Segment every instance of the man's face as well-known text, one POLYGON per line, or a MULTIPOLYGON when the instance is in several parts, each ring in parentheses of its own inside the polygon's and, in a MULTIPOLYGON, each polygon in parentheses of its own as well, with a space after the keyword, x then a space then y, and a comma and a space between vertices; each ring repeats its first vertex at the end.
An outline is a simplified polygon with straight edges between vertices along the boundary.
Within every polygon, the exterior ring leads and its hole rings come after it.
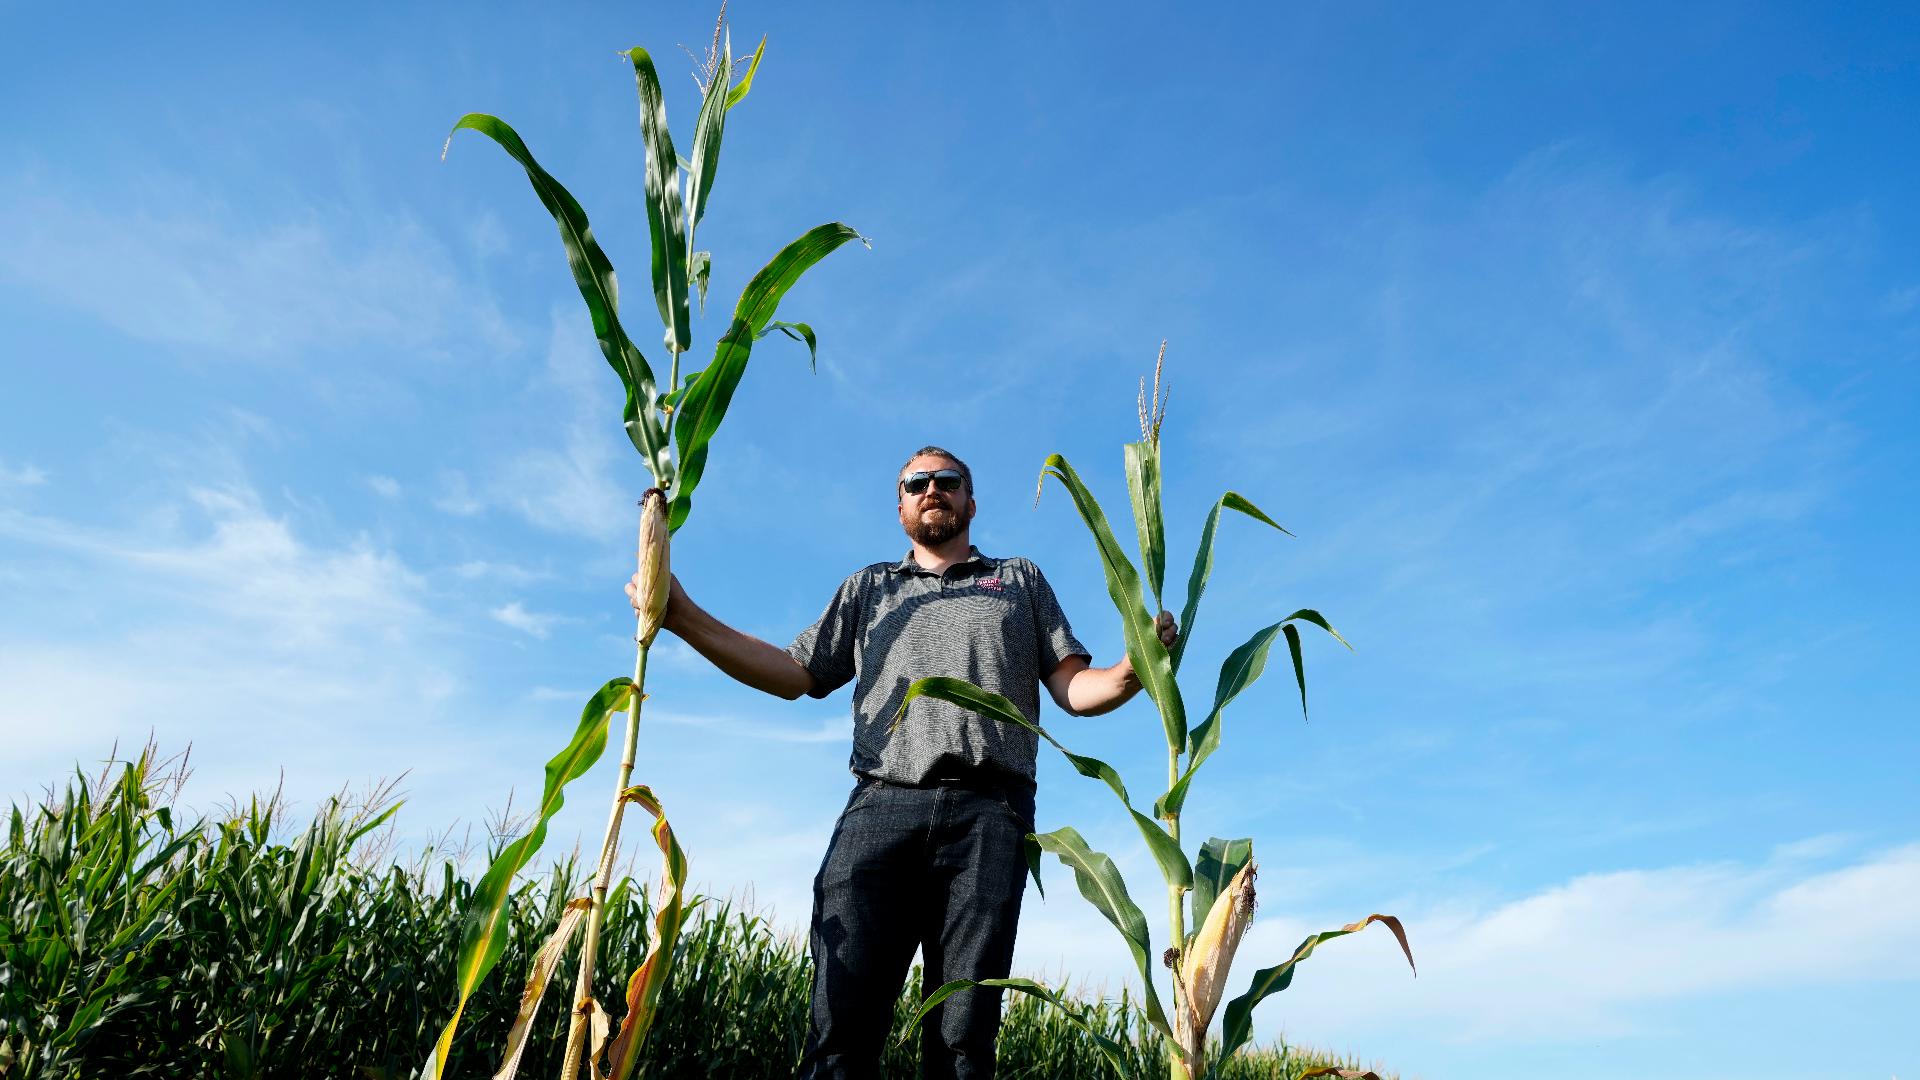
MULTIPOLYGON (((954 492, 941 492, 936 484, 930 484, 918 495, 907 494, 896 480, 896 489, 900 523, 910 538, 930 548, 944 543, 965 532, 977 508, 966 485, 954 492)), ((952 460, 933 455, 922 455, 913 459, 901 473, 903 477, 917 471, 931 472, 957 467, 952 460)))

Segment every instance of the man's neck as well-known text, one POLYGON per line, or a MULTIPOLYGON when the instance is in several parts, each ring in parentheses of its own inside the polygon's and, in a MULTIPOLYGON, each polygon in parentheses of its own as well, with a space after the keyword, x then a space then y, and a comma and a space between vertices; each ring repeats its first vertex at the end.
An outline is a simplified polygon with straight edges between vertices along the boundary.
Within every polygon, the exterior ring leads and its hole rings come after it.
POLYGON ((937 546, 927 546, 916 540, 912 542, 912 557, 915 563, 922 568, 937 573, 942 573, 967 559, 971 551, 970 530, 966 530, 955 537, 937 546))

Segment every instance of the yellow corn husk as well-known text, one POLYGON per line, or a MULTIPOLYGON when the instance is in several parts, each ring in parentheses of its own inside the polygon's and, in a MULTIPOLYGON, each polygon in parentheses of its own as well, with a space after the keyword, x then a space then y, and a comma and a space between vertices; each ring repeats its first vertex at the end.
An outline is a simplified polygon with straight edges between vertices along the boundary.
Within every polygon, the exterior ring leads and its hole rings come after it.
POLYGON ((662 623, 667 604, 671 582, 667 501, 660 489, 649 489, 642 501, 642 512, 637 553, 639 580, 638 596, 641 601, 637 639, 644 645, 650 646, 662 623))
POLYGON ((1222 998, 1232 961, 1254 912, 1256 864, 1250 859, 1215 900, 1202 927, 1182 960, 1182 977, 1192 1024, 1192 1035, 1199 1046, 1204 1046, 1205 1033, 1222 998))

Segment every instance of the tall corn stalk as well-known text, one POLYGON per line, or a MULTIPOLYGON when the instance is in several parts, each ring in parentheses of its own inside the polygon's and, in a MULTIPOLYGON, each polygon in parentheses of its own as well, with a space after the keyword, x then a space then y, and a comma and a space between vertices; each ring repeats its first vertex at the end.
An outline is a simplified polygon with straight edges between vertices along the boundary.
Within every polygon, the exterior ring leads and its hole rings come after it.
MULTIPOLYGON (((1222 711, 1263 673, 1274 640, 1286 639, 1305 715, 1306 689, 1299 623, 1315 626, 1348 644, 1318 611, 1303 608, 1255 633, 1229 655, 1220 670, 1211 707, 1200 725, 1191 728, 1177 676, 1211 571, 1216 530, 1222 509, 1231 509, 1291 536, 1247 498, 1228 490, 1212 507, 1201 530, 1175 644, 1167 648, 1156 633, 1155 612, 1162 610, 1165 552, 1159 441, 1166 399, 1161 380, 1165 349, 1163 342, 1151 392, 1142 379, 1139 409, 1141 439, 1124 446, 1125 471, 1151 608, 1143 595, 1141 575, 1116 539, 1101 508, 1063 455, 1049 456, 1040 483, 1051 477, 1063 484, 1095 540, 1110 596, 1121 618, 1128 660, 1161 719, 1167 750, 1167 789, 1155 800, 1152 817, 1135 808, 1120 774, 1104 761, 1072 753, 1005 698, 958 679, 935 676, 910 685, 894 724, 904 721, 912 701, 925 695, 1031 731, 1061 751, 1077 772, 1106 783, 1133 820, 1165 880, 1170 945, 1160 957, 1170 970, 1173 1007, 1170 1017, 1156 988, 1148 924, 1109 855, 1092 850, 1073 827, 1027 836, 1027 862, 1038 888, 1042 852, 1050 852, 1073 870, 1079 890, 1125 938, 1143 983, 1142 1004, 1146 1021, 1163 1037, 1170 1080, 1202 1080, 1216 1075, 1219 1065, 1252 1037, 1252 1008, 1291 983, 1296 965, 1322 943, 1380 922, 1389 929, 1413 964, 1404 932, 1396 916, 1377 914, 1337 929, 1311 935, 1282 963, 1256 972, 1245 992, 1226 1004, 1218 1052, 1209 1057, 1208 1035, 1237 947, 1253 915, 1255 866, 1251 839, 1208 839, 1191 862, 1180 844, 1183 806, 1198 768, 1222 745, 1222 711)), ((976 986, 1016 989, 1051 1002, 1086 1027, 1085 1011, 1039 983, 1019 978, 948 982, 925 999, 920 1018, 953 993, 976 986)), ((1101 1043, 1118 1074, 1129 1074, 1119 1047, 1101 1043)))
POLYGON ((708 364, 698 372, 682 372, 682 356, 691 350, 692 293, 703 310, 713 260, 694 241, 713 187, 727 115, 747 96, 766 44, 762 40, 737 80, 723 8, 703 77, 690 159, 675 153, 654 61, 643 47, 623 51, 638 87, 653 297, 664 331, 668 373, 664 383, 621 323, 615 274, 578 201, 540 165, 514 128, 491 114, 469 113, 453 126, 485 134, 523 167, 536 195, 553 218, 600 348, 625 390, 622 426, 655 481, 643 499, 639 546, 640 608, 633 675, 610 680, 589 700, 570 744, 550 762, 532 830, 505 847, 476 888, 458 956, 456 1008, 419 1075, 424 1080, 441 1077, 465 1003, 505 949, 511 881, 541 845, 548 823, 563 801, 563 789, 599 760, 614 713, 626 714, 621 759, 603 844, 588 895, 569 904, 552 936, 537 953, 498 1079, 514 1075, 536 1010, 574 933, 585 927, 561 1080, 574 1080, 584 1059, 596 1076, 625 1080, 633 1071, 664 987, 683 918, 685 858, 651 789, 632 784, 649 649, 664 613, 670 580, 669 537, 689 516, 693 493, 705 470, 708 450, 758 341, 776 330, 817 349, 811 326, 772 319, 783 295, 819 260, 860 234, 837 221, 816 227, 785 246, 746 286, 708 364), (647 957, 627 981, 626 1012, 617 1029, 591 992, 597 949, 625 808, 633 802, 656 819, 651 831, 664 861, 647 957))

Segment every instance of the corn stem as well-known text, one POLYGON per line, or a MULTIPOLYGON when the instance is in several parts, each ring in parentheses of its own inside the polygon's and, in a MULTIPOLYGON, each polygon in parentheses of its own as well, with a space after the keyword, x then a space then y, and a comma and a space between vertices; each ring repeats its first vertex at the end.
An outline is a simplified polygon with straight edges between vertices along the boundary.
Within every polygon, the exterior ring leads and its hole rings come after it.
POLYGON ((596 874, 592 883, 591 900, 575 995, 575 1003, 562 1065, 561 1080, 574 1080, 586 1049, 585 1043, 592 1007, 592 979, 606 900, 618 847, 618 836, 625 804, 623 796, 630 784, 635 759, 649 647, 641 643, 637 646, 633 680, 633 694, 629 707, 622 756, 605 838, 596 874))

